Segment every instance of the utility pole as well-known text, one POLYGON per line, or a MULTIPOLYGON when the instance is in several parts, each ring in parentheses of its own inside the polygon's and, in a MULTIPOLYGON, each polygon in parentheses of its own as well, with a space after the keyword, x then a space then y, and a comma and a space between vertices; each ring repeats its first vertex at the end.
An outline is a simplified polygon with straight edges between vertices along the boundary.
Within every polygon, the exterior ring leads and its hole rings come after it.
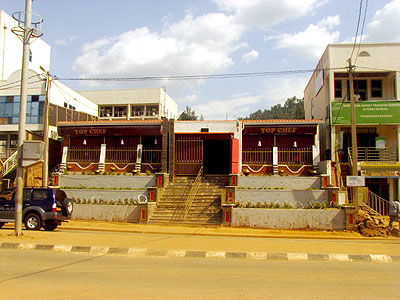
POLYGON ((19 120, 18 141, 18 162, 16 174, 15 212, 15 229, 14 236, 22 236, 22 208, 23 198, 24 176, 22 153, 24 141, 26 138, 26 131, 25 127, 26 123, 27 82, 28 80, 29 61, 30 43, 30 39, 34 37, 39 37, 43 34, 36 28, 44 21, 40 17, 39 22, 34 23, 35 28, 31 28, 32 22, 32 0, 26 0, 25 5, 25 10, 24 14, 18 13, 13 14, 14 19, 18 22, 18 26, 13 28, 12 32, 16 34, 23 42, 23 51, 21 77, 20 100, 19 120), (24 16, 24 21, 22 20, 22 16, 24 16))
MULTIPOLYGON (((351 119, 351 125, 352 147, 352 176, 358 176, 358 157, 357 138, 356 115, 355 108, 354 87, 353 74, 354 70, 354 66, 352 65, 351 58, 349 58, 348 61, 349 75, 350 97, 351 119)), ((358 207, 358 200, 357 187, 353 187, 352 190, 353 203, 358 207)))
POLYGON ((46 97, 45 102, 44 123, 43 137, 44 145, 44 158, 42 170, 42 187, 47 187, 48 185, 48 171, 49 155, 48 150, 49 152, 49 96, 51 80, 49 72, 47 70, 46 75, 46 97))

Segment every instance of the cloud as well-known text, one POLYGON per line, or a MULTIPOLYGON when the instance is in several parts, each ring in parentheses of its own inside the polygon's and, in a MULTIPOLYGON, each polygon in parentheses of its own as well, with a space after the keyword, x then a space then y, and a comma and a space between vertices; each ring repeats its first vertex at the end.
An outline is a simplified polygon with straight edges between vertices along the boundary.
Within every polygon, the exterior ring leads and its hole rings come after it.
POLYGON ((242 60, 247 63, 248 63, 258 58, 259 56, 259 52, 255 50, 251 50, 253 51, 248 52, 244 54, 243 53, 242 60))
POLYGON ((186 105, 192 103, 194 103, 198 101, 198 96, 195 94, 189 94, 191 95, 186 95, 182 97, 174 98, 175 101, 180 104, 186 105))
POLYGON ((278 0, 213 0, 222 10, 233 14, 237 22, 246 26, 267 30, 282 22, 296 18, 298 18, 308 13, 320 5, 327 1, 309 0, 278 0))
POLYGON ((283 103, 289 98, 295 96, 298 98, 303 98, 304 94, 304 89, 307 84, 309 79, 309 75, 304 75, 300 76, 296 76, 278 77, 270 79, 265 83, 265 94, 263 95, 266 100, 271 106, 279 103, 283 103))
POLYGON ((400 17, 399 19, 400 11, 400 0, 393 0, 393 1, 385 5, 382 9, 377 11, 373 17, 371 22, 367 26, 367 33, 364 42, 400 42, 400 17))
POLYGON ((338 31, 333 32, 329 31, 335 26, 340 25, 340 19, 338 15, 336 16, 326 17, 316 24, 311 24, 303 31, 292 34, 283 34, 279 36, 265 38, 268 40, 273 39, 277 40, 276 48, 281 49, 288 49, 298 56, 306 59, 313 60, 319 58, 322 54, 327 44, 338 42, 340 34, 338 31))
POLYGON ((71 36, 57 39, 55 40, 55 44, 59 46, 68 46, 73 42, 78 39, 79 36, 78 35, 75 35, 71 36))
POLYGON ((193 107, 197 115, 203 115, 207 119, 225 119, 227 114, 229 119, 233 119, 237 117, 247 115, 252 112, 250 109, 251 106, 260 102, 261 100, 261 96, 244 96, 225 100, 212 100, 205 104, 199 104, 193 107))
POLYGON ((234 23, 232 17, 219 13, 217 14, 209 14, 194 18, 191 14, 187 14, 180 22, 170 25, 166 25, 161 32, 152 32, 146 27, 131 30, 114 37, 104 37, 93 42, 85 44, 82 48, 82 54, 75 61, 73 68, 84 76, 155 76, 195 74, 211 74, 222 71, 233 64, 230 54, 242 46, 239 41, 245 28, 234 23))

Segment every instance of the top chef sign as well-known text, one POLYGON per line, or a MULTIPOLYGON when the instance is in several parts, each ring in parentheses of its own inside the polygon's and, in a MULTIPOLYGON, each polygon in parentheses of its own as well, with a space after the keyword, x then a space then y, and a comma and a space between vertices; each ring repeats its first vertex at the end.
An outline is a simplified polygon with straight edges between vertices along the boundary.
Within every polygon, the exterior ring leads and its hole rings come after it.
POLYGON ((77 135, 98 135, 105 134, 107 131, 107 129, 96 128, 92 128, 88 129, 82 128, 84 129, 75 129, 73 130, 76 136, 77 135))
POLYGON ((263 134, 295 134, 298 128, 294 127, 266 127, 264 128, 260 128, 260 132, 263 134))

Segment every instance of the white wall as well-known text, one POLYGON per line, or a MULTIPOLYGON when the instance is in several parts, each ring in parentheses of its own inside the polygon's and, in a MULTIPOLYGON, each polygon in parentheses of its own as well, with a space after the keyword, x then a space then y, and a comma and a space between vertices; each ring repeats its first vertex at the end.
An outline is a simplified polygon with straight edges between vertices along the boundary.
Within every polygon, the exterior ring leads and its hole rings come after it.
POLYGON ((175 133, 179 134, 180 133, 200 133, 202 128, 208 128, 210 133, 233 133, 235 138, 240 138, 239 127, 240 129, 240 124, 237 123, 237 121, 208 121, 175 121, 175 133))
MULTIPOLYGON (((7 80, 8 77, 17 70, 21 69, 22 65, 22 53, 23 43, 11 30, 12 28, 17 26, 17 22, 10 16, 0 9, 0 80, 7 80)), ((41 74, 40 65, 46 70, 49 70, 50 66, 50 59, 51 47, 41 39, 32 39, 30 48, 32 53, 32 61, 29 65, 29 68, 41 74)))
POLYGON ((177 119, 178 107, 174 100, 161 88, 142 88, 140 89, 129 89, 107 90, 98 90, 78 91, 81 95, 92 101, 100 106, 109 105, 119 105, 140 104, 147 105, 154 104, 159 106, 159 117, 166 117, 170 119, 177 119))
POLYGON ((96 116, 98 115, 98 105, 83 96, 60 82, 56 80, 52 82, 50 90, 50 103, 63 107, 65 102, 69 105, 71 105, 75 107, 77 111, 84 112, 96 116))

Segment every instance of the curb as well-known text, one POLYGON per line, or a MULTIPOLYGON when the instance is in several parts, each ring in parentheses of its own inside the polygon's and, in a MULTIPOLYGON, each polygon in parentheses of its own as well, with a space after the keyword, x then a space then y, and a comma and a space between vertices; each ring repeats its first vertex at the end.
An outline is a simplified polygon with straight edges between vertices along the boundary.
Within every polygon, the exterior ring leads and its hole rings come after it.
POLYGON ((355 254, 332 254, 310 253, 278 253, 256 252, 241 252, 219 251, 202 251, 188 250, 170 249, 170 250, 142 248, 109 247, 99 246, 76 246, 55 244, 57 245, 39 244, 15 243, 4 242, 0 244, 0 249, 17 249, 28 250, 49 251, 69 253, 85 253, 95 255, 123 255, 131 257, 160 257, 181 258, 188 257, 222 259, 245 259, 275 261, 325 261, 348 262, 400 262, 400 255, 355 254))
POLYGON ((265 238, 288 239, 310 239, 333 240, 386 240, 388 237, 367 237, 363 236, 357 237, 331 236, 317 236, 295 235, 264 234, 234 233, 191 232, 177 232, 155 231, 157 230, 152 231, 136 229, 126 229, 122 230, 118 229, 102 228, 96 228, 74 227, 63 227, 62 230, 71 231, 82 231, 105 232, 115 232, 126 233, 147 234, 170 235, 193 236, 208 236, 213 237, 217 236, 224 237, 234 237, 257 238, 265 238))

